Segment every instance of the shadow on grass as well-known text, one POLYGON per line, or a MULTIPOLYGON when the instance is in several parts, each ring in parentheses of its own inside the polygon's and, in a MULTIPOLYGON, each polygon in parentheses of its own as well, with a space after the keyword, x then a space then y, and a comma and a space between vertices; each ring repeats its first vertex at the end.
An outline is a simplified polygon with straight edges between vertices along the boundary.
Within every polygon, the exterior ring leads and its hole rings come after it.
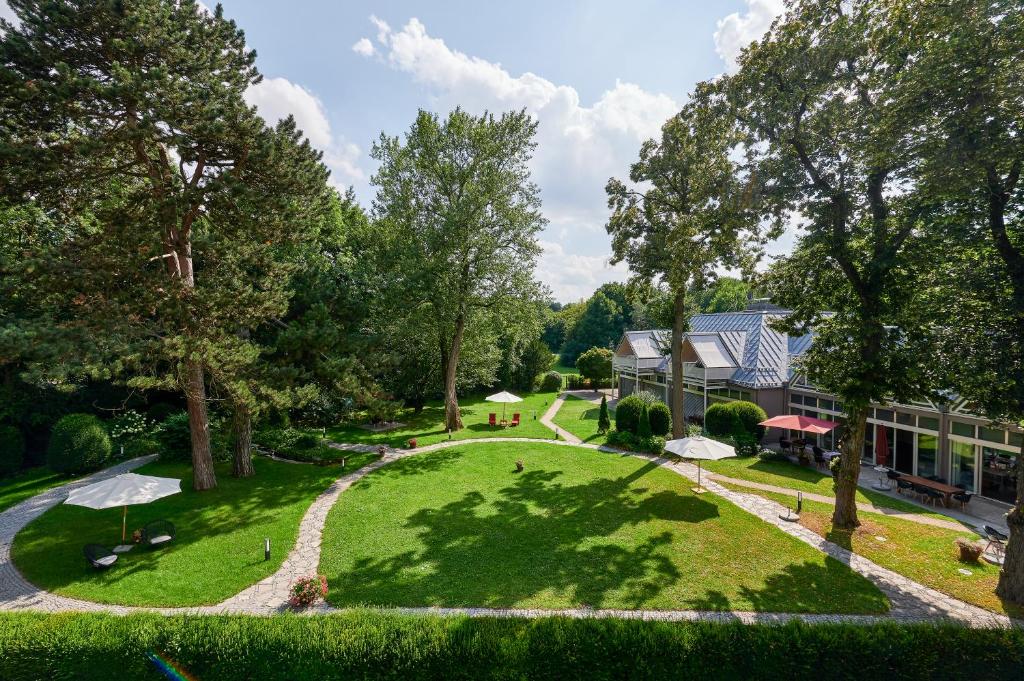
MULTIPOLYGON (((339 604, 487 606, 498 607, 514 604, 546 592, 570 595, 570 601, 600 608, 612 592, 618 601, 638 607, 684 577, 667 553, 674 535, 667 529, 628 548, 602 540, 623 528, 656 520, 698 523, 718 516, 718 506, 695 496, 665 490, 645 497, 634 484, 657 466, 649 462, 625 477, 600 479, 577 485, 562 485, 559 470, 531 470, 519 474, 510 485, 497 491, 497 500, 475 491, 466 492, 460 499, 436 508, 423 508, 402 519, 394 519, 415 532, 424 547, 377 559, 359 557, 343 575, 327 575, 337 586, 332 602, 339 604)), ((451 457, 440 465, 449 465, 459 458, 458 452, 445 452, 451 457)), ((403 464, 421 463, 407 459, 403 464)))

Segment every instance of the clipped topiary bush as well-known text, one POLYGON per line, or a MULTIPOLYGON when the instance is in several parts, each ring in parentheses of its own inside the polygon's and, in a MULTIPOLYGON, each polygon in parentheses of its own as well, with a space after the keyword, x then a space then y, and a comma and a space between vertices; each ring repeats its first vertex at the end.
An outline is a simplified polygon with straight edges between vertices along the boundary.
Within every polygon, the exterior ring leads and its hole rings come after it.
POLYGON ((54 425, 47 453, 47 464, 54 472, 66 474, 78 474, 98 470, 109 460, 111 453, 111 442, 105 426, 95 415, 78 413, 64 416, 54 425))
POLYGON ((0 477, 12 475, 18 472, 24 464, 25 443, 23 435, 19 429, 13 426, 3 425, 0 429, 0 477))
POLYGON ((638 425, 640 413, 645 405, 643 401, 635 394, 621 399, 617 404, 615 413, 616 429, 618 430, 636 434, 638 425))
POLYGON ((765 427, 759 425, 760 422, 766 420, 768 417, 764 409, 754 403, 746 401, 735 401, 727 405, 733 412, 739 422, 740 426, 745 433, 754 438, 759 443, 763 438, 766 431, 765 427))
POLYGON ((649 408, 646 404, 642 406, 639 414, 636 434, 641 439, 651 438, 652 434, 649 412, 649 408))
POLYGON ((671 430, 671 412, 668 406, 663 402, 659 401, 648 407, 648 411, 651 431, 654 436, 667 436, 671 430))
POLYGON ((562 375, 556 371, 550 371, 545 373, 540 385, 540 390, 543 392, 551 392, 560 390, 562 386, 562 375))
POLYGON ((713 436, 724 437, 730 436, 740 427, 740 423, 735 413, 730 407, 730 403, 723 403, 717 402, 710 405, 705 414, 704 424, 708 434, 713 436))

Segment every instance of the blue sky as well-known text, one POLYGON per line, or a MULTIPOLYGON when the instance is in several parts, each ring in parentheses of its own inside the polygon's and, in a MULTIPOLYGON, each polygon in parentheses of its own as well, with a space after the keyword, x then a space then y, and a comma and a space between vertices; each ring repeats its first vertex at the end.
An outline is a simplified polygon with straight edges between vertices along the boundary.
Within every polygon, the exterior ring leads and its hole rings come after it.
MULTIPOLYGON (((781 0, 637 0, 627 3, 606 0, 490 2, 417 2, 223 0, 225 13, 244 29, 266 80, 248 96, 268 120, 292 113, 315 145, 323 149, 336 185, 354 186, 361 202, 368 206, 372 199, 370 146, 382 131, 395 136, 408 129, 419 107, 443 113, 458 105, 474 111, 526 108, 539 120, 538 149, 532 166, 550 224, 540 238, 545 249, 537 274, 562 303, 581 298, 605 281, 626 279, 625 267, 609 268, 610 244, 603 225, 608 214, 603 187, 610 176, 625 177, 642 141, 657 134, 661 123, 678 109, 695 83, 726 71, 741 46, 760 36, 781 7, 781 0)), ((9 8, 0 0, 0 16, 10 16, 9 8)))

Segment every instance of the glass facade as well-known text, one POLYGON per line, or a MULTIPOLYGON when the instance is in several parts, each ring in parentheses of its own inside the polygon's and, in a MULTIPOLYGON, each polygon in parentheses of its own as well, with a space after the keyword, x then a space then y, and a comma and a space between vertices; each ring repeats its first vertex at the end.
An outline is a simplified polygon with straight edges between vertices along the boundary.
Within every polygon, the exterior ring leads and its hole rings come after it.
POLYGON ((1012 504, 1015 500, 1017 480, 1017 460, 1019 455, 1008 451, 991 447, 981 447, 981 495, 987 497, 1012 504))
POLYGON ((975 445, 957 441, 951 441, 951 464, 952 477, 950 484, 960 487, 971 492, 975 492, 975 445))
POLYGON ((924 477, 934 476, 937 475, 938 446, 938 436, 918 433, 917 438, 917 475, 924 477))

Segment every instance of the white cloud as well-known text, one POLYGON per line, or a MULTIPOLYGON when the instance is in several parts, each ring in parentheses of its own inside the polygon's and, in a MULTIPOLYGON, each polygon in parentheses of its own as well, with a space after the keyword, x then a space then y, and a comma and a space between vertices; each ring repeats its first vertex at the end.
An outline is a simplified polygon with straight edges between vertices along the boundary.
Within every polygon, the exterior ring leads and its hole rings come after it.
POLYGON ((717 53, 725 61, 727 71, 732 72, 736 67, 736 62, 743 48, 762 37, 776 17, 784 11, 784 0, 746 0, 748 6, 745 13, 733 13, 718 21, 714 39, 717 53))
POLYGON ((363 56, 372 56, 375 52, 375 48, 373 44, 369 39, 364 37, 355 43, 352 47, 353 51, 363 56))
POLYGON ((324 105, 314 94, 302 86, 283 78, 267 78, 258 84, 249 88, 246 93, 246 101, 257 108, 261 116, 271 125, 291 114, 312 145, 324 152, 324 161, 332 171, 332 180, 340 187, 363 182, 367 176, 358 164, 362 153, 358 146, 335 136, 331 128, 324 105))
POLYGON ((598 284, 627 275, 624 268, 611 269, 601 264, 608 259, 609 240, 603 228, 607 215, 604 187, 611 176, 625 178, 643 140, 657 136, 664 121, 679 110, 680 104, 669 94, 648 92, 637 85, 618 80, 591 105, 582 105, 578 91, 570 85, 560 85, 532 72, 513 75, 499 64, 454 50, 441 39, 430 35, 423 23, 413 17, 398 31, 376 17, 370 19, 377 31, 375 49, 392 69, 405 73, 429 92, 435 110, 444 113, 458 105, 472 112, 525 109, 539 122, 536 153, 531 165, 534 177, 541 188, 545 215, 552 221, 543 238, 547 239, 546 253, 538 269, 538 276, 552 288, 556 298, 565 302, 590 293, 598 284))

